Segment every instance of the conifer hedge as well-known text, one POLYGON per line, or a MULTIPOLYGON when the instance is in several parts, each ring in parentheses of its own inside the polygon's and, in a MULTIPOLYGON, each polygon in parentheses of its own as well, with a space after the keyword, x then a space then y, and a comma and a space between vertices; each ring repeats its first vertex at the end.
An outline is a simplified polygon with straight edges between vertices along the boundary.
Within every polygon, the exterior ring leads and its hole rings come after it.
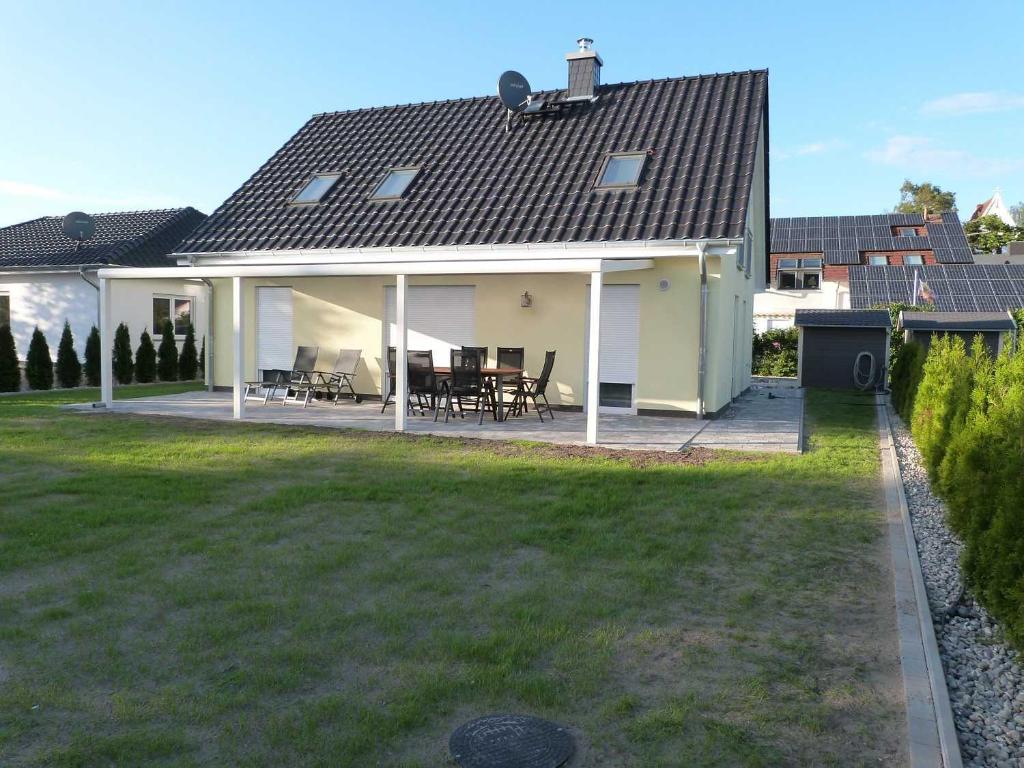
POLYGON ((161 342, 159 346, 157 368, 160 381, 176 381, 178 377, 178 353, 173 324, 169 320, 165 322, 162 334, 161 342))
POLYGON ((58 347, 56 373, 57 380, 61 387, 66 388, 78 387, 81 381, 82 373, 82 366, 74 346, 73 335, 68 321, 66 319, 58 347))
POLYGON ((195 333, 193 325, 190 322, 178 361, 178 375, 180 380, 185 381, 190 381, 196 379, 198 368, 198 356, 195 343, 195 333))
POLYGON ((101 383, 101 357, 100 353, 101 345, 99 330, 93 325, 87 338, 85 349, 85 357, 83 370, 87 385, 91 387, 98 387, 101 383))
POLYGON ((46 339, 43 333, 36 327, 31 338, 27 355, 25 373, 30 389, 37 390, 48 390, 53 388, 54 376, 53 362, 46 339))
POLYGON ((908 342, 900 346, 893 359, 890 380, 891 400, 894 408, 905 420, 909 422, 915 396, 921 380, 926 353, 922 345, 916 342, 908 342))
POLYGON ((0 327, 0 392, 16 392, 20 390, 21 375, 14 337, 9 325, 3 323, 0 327))
POLYGON ((135 380, 140 383, 150 383, 156 381, 157 369, 157 352, 148 330, 144 329, 140 338, 140 343, 135 354, 135 380))
POLYGON ((126 324, 121 322, 115 331, 113 353, 113 374, 119 384, 126 385, 132 382, 134 374, 134 366, 129 329, 126 324))

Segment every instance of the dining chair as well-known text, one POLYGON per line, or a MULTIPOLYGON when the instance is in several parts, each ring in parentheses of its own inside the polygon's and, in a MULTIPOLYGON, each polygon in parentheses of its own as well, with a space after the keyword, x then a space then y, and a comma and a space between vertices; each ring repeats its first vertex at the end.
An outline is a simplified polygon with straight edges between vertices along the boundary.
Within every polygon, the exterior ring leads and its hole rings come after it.
POLYGON ((425 406, 436 411, 440 392, 438 384, 439 380, 434 369, 432 350, 408 351, 407 359, 408 371, 408 386, 409 400, 408 407, 412 413, 417 406, 421 415, 425 414, 425 406), (412 397, 416 397, 416 406, 412 402, 412 397))
MULTIPOLYGON (((546 388, 549 382, 555 359, 556 351, 546 351, 545 360, 541 374, 537 378, 522 377, 522 391, 517 397, 524 402, 528 399, 533 401, 535 409, 542 423, 544 420, 542 411, 537 398, 543 399, 545 409, 552 420, 554 419, 553 411, 546 397, 546 388)), ((511 409, 517 404, 513 402, 511 409)))
MULTIPOLYGON (((495 407, 488 408, 488 383, 481 374, 481 357, 475 350, 458 350, 452 349, 450 363, 451 376, 442 382, 441 397, 445 414, 445 424, 455 413, 455 402, 459 403, 459 415, 464 418, 464 410, 461 404, 463 399, 472 399, 476 401, 479 414, 479 424, 483 424, 483 418, 486 410, 490 410, 497 421, 497 413, 495 407)), ((434 420, 437 420, 440 410, 440 406, 435 409, 434 420)))
MULTIPOLYGON (((514 368, 522 370, 525 366, 525 349, 521 347, 498 347, 496 351, 497 368, 514 368)), ((503 392, 513 396, 510 404, 515 401, 522 387, 522 374, 514 377, 505 377, 502 381, 503 392)), ((521 407, 525 407, 525 402, 521 402, 521 407)))

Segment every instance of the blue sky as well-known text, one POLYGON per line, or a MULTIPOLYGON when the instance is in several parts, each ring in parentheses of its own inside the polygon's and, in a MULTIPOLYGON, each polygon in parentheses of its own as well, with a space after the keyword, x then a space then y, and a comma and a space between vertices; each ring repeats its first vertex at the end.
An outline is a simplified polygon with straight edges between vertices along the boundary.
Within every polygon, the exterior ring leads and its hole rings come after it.
POLYGON ((776 215, 875 213, 894 206, 902 179, 928 180, 955 191, 962 215, 1000 186, 1009 205, 1024 198, 1022 54, 1013 40, 1024 19, 1024 2, 989 2, 981 15, 966 3, 692 2, 642 3, 608 2, 485 3, 333 2, 32 3, 0 0, 0 225, 76 209, 93 212, 193 205, 209 213, 270 156, 314 112, 493 93, 497 74, 508 68, 521 70, 536 89, 559 87, 566 79, 565 55, 580 35, 591 36, 605 62, 603 80, 610 82, 767 67, 770 71, 772 213, 776 215))

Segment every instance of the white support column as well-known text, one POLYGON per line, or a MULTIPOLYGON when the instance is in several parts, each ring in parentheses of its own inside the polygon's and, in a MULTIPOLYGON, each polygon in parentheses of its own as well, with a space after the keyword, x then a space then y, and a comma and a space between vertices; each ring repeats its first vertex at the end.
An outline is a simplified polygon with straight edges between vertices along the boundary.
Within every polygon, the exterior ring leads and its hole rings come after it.
POLYGON ((408 342, 407 315, 407 276, 399 273, 396 277, 396 316, 397 338, 395 339, 396 359, 395 371, 396 375, 395 390, 395 431, 405 431, 407 423, 408 382, 407 348, 408 342))
POLYGON ((232 277, 232 284, 233 342, 233 355, 234 359, 233 376, 233 418, 239 420, 243 419, 245 414, 244 387, 244 367, 245 363, 244 354, 245 339, 243 322, 244 318, 244 299, 242 277, 232 277))
POLYGON ((600 375, 600 345, 601 307, 603 276, 601 271, 591 272, 589 312, 588 363, 587 384, 587 419, 586 440, 588 444, 596 445, 599 440, 599 421, 600 399, 599 395, 600 375))
POLYGON ((110 293, 111 288, 109 278, 99 278, 99 318, 101 370, 101 401, 105 407, 112 407, 112 367, 113 335, 110 293))
POLYGON ((203 362, 205 376, 204 382, 209 392, 214 392, 213 347, 214 309, 214 289, 212 283, 206 280, 206 316, 207 320, 206 324, 205 345, 205 358, 203 362))

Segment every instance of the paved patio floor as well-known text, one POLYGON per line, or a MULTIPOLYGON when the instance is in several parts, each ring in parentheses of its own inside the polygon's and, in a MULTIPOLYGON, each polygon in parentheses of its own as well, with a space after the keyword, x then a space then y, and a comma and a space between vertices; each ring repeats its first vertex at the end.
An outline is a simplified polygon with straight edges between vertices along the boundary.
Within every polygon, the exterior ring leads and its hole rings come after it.
MULTIPOLYGON (((601 447, 623 449, 678 451, 685 447, 696 446, 742 450, 795 452, 799 450, 799 436, 803 393, 798 389, 765 387, 751 389, 737 400, 726 413, 714 420, 698 421, 689 417, 601 415, 601 447)), ((546 417, 543 424, 532 411, 522 417, 496 424, 488 415, 480 426, 474 413, 445 423, 434 422, 432 416, 409 416, 408 432, 475 438, 529 440, 561 444, 585 444, 586 421, 583 413, 557 411, 553 421, 546 417)), ((277 402, 266 405, 251 401, 247 403, 245 420, 249 422, 384 431, 392 431, 394 426, 393 405, 382 415, 379 402, 368 401, 358 405, 348 400, 336 405, 315 402, 305 409, 296 404, 283 405, 277 402)), ((114 401, 113 413, 166 416, 226 421, 232 418, 231 394, 226 392, 193 392, 174 395, 114 401)), ((88 405, 77 405, 70 408, 101 413, 88 405)))

